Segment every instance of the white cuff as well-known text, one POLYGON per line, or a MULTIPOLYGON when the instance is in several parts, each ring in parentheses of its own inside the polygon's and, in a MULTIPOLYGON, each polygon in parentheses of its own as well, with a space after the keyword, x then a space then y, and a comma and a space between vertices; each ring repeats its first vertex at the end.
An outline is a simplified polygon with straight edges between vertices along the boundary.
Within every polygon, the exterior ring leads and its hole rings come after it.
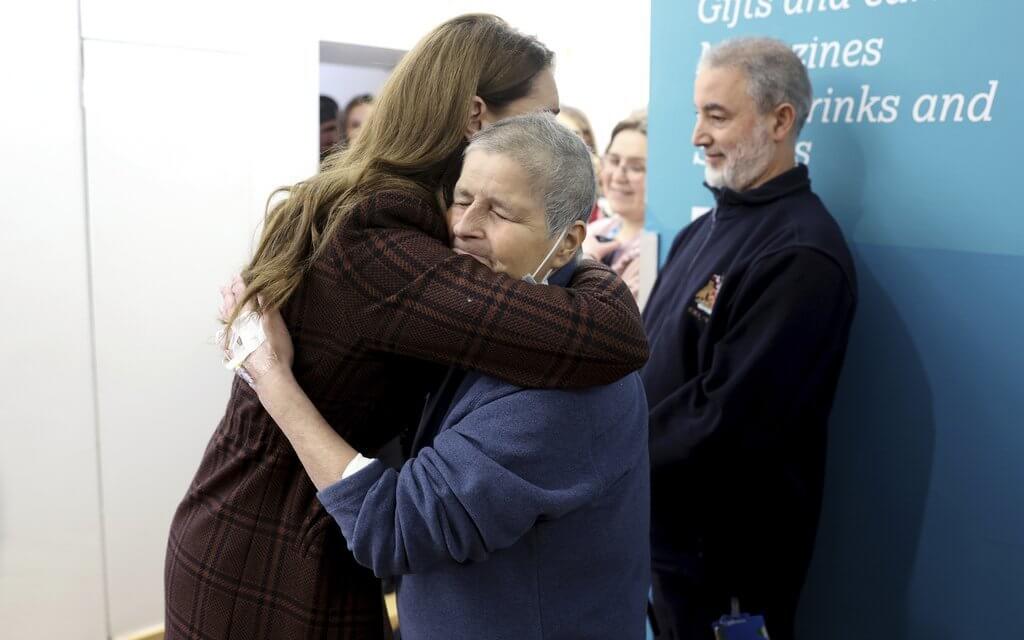
POLYGON ((372 463, 375 459, 365 457, 358 453, 355 458, 352 459, 343 472, 341 479, 345 479, 353 475, 367 466, 372 463))

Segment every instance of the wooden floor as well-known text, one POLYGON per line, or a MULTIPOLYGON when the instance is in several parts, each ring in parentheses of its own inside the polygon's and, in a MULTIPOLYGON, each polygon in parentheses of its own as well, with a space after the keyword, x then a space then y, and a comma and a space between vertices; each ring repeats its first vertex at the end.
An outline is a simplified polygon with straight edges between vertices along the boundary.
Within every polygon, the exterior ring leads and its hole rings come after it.
POLYGON ((164 629, 163 625, 155 625, 155 626, 133 632, 115 637, 114 640, 163 640, 164 636, 164 629))

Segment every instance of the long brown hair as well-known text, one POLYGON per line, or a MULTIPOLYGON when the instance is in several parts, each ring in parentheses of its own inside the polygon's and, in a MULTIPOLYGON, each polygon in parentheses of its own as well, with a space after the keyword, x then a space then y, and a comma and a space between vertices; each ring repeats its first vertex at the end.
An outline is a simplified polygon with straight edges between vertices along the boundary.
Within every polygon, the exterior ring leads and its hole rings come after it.
POLYGON ((444 179, 458 173, 473 96, 478 96, 492 109, 499 110, 530 92, 535 76, 551 65, 554 54, 535 38, 521 34, 497 16, 485 14, 466 14, 443 23, 422 39, 400 62, 378 96, 375 109, 350 147, 329 157, 318 175, 274 193, 287 193, 288 198, 268 208, 264 228, 253 258, 241 274, 248 287, 228 323, 250 302, 259 311, 278 309, 298 287, 304 274, 331 238, 344 218, 372 194, 388 190, 399 190, 432 203, 444 179))

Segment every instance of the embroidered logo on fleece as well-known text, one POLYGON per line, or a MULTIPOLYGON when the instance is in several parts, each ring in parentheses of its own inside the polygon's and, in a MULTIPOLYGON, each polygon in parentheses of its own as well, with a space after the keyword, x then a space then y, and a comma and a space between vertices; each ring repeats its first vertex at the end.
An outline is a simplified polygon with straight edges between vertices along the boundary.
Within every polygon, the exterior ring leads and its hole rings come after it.
POLYGON ((706 316, 710 316, 713 311, 722 282, 722 275, 713 274, 706 285, 698 291, 694 298, 694 302, 690 309, 692 315, 699 317, 694 308, 706 316))

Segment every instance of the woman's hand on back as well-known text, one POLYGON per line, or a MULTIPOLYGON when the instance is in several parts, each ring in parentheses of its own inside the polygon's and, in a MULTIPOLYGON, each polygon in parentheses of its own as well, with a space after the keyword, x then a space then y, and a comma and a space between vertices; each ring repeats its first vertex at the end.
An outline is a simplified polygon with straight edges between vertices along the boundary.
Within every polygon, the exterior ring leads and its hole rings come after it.
MULTIPOLYGON (((240 355, 238 342, 233 338, 240 333, 248 333, 256 337, 249 340, 249 347, 256 346, 242 361, 241 367, 248 376, 248 382, 255 388, 275 375, 290 374, 294 356, 294 349, 290 334, 279 310, 271 310, 258 315, 244 308, 238 315, 231 327, 231 340, 226 348, 225 355, 229 361, 240 355), (258 335, 261 328, 263 335, 258 335), (258 322, 259 326, 252 326, 258 322)), ((222 300, 218 315, 223 322, 232 316, 234 309, 245 293, 245 284, 237 274, 232 282, 221 288, 222 300)))
POLYGON ((619 242, 615 240, 601 242, 596 236, 588 234, 582 245, 582 249, 584 256, 598 261, 602 261, 609 255, 621 246, 619 242))
POLYGON ((627 286, 635 299, 639 298, 640 284, 640 261, 634 256, 624 263, 620 275, 624 282, 627 286))

